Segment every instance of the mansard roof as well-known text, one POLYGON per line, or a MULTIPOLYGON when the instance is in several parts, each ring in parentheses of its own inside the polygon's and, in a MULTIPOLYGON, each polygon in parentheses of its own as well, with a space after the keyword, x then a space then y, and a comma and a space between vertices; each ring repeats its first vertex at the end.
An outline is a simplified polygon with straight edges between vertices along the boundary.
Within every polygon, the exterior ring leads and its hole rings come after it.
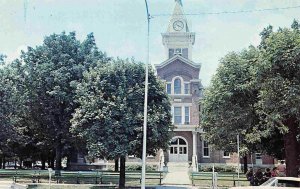
POLYGON ((196 63, 188 59, 183 57, 184 56, 176 55, 171 58, 159 64, 155 65, 156 69, 160 69, 168 65, 178 59, 179 60, 188 65, 194 68, 202 69, 201 68, 201 63, 196 63))

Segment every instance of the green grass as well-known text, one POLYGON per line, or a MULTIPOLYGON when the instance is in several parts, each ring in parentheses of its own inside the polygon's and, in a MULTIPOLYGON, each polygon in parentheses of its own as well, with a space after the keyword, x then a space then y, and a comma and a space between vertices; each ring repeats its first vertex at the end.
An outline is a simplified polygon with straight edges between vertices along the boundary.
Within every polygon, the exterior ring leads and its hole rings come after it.
MULTIPOLYGON (((111 171, 90 171, 86 172, 82 171, 78 172, 74 171, 61 171, 62 176, 58 178, 54 176, 53 172, 51 182, 56 185, 57 180, 62 184, 77 184, 78 182, 81 184, 96 184, 96 176, 97 178, 97 184, 100 183, 100 179, 102 182, 102 184, 108 184, 117 185, 119 181, 119 173, 111 171)), ((37 183, 37 175, 39 178, 39 183, 49 183, 49 174, 47 170, 36 171, 34 170, 0 170, 0 180, 6 180, 12 181, 15 176, 16 178, 16 183, 31 183, 34 179, 37 183)), ((135 186, 140 186, 141 171, 126 171, 126 185, 135 186)), ((156 171, 149 171, 146 175, 146 185, 159 185, 160 181, 160 172, 156 171)), ((164 178, 165 174, 161 173, 162 178, 164 178)))
MULTIPOLYGON (((212 184, 212 173, 210 172, 197 172, 197 173, 191 173, 190 176, 191 179, 194 178, 194 185, 199 186, 206 187, 210 187, 212 184), (192 175, 192 174, 193 174, 193 178, 192 175)), ((227 187, 231 187, 238 184, 237 178, 237 174, 235 173, 218 173, 218 178, 217 183, 218 187, 222 187, 226 188, 227 187)), ((243 174, 240 175, 239 184, 241 186, 248 186, 250 185, 246 178, 243 174)))

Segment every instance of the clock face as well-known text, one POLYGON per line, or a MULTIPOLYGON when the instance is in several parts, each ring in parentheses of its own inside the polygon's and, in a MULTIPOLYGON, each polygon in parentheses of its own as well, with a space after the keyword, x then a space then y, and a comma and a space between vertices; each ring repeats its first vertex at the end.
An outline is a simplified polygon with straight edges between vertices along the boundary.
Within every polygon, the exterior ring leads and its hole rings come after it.
POLYGON ((183 29, 184 27, 184 23, 182 21, 178 20, 173 23, 173 28, 175 31, 179 31, 183 29))

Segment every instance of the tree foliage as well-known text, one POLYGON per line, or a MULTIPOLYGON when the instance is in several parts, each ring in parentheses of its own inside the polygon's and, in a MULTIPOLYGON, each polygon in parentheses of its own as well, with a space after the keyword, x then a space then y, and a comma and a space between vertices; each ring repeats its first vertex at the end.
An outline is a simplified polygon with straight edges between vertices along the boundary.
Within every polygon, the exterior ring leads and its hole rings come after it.
MULTIPOLYGON (((135 155, 141 158, 143 131, 142 133, 144 102, 144 85, 145 71, 144 66, 140 63, 129 62, 129 61, 118 60, 109 65, 98 67, 85 73, 83 82, 77 88, 77 100, 80 105, 77 109, 72 120, 72 132, 76 134, 87 141, 87 147, 91 156, 110 159, 121 158, 121 173, 124 173, 125 167, 122 167, 122 160, 128 155, 135 155)), ((163 85, 156 77, 151 70, 149 76, 148 116, 147 131, 147 154, 154 155, 160 149, 167 149, 169 141, 171 137, 171 124, 170 103, 166 94, 165 94, 163 85)), ((121 178, 126 176, 121 174, 121 178)))
POLYGON ((69 131, 72 114, 77 106, 74 102, 75 92, 74 83, 79 82, 83 76, 83 72, 102 63, 107 62, 108 58, 97 49, 93 34, 89 34, 84 42, 77 41, 74 31, 68 34, 64 33, 58 34, 53 34, 45 38, 43 44, 34 48, 28 46, 28 51, 22 53, 21 58, 23 71, 25 78, 23 83, 26 89, 27 96, 28 116, 32 123, 28 126, 33 132, 35 138, 39 141, 40 146, 55 149, 56 159, 56 169, 60 169, 62 156, 68 155, 72 142, 72 136, 69 131))
POLYGON ((269 26, 261 32, 262 41, 258 48, 250 47, 240 53, 230 53, 223 58, 215 76, 212 81, 211 86, 206 90, 205 98, 202 103, 203 109, 203 127, 207 133, 207 139, 221 149, 232 150, 230 143, 238 132, 241 136, 242 146, 246 152, 256 150, 265 151, 274 156, 280 156, 285 155, 288 171, 288 175, 295 176, 300 165, 299 124, 300 108, 299 110, 300 96, 300 35, 298 22, 294 21, 292 29, 280 28, 277 32, 273 32, 272 26, 269 26), (282 149, 284 149, 284 154, 282 154, 282 149))
POLYGON ((221 60, 221 64, 218 69, 216 74, 213 78, 210 87, 206 90, 204 99, 202 104, 203 114, 202 122, 203 127, 207 134, 206 137, 212 144, 215 144, 216 148, 232 152, 236 150, 236 140, 237 134, 240 134, 242 143, 241 144, 242 153, 246 154, 250 151, 254 150, 255 146, 251 145, 250 140, 252 141, 258 137, 253 135, 258 132, 256 130, 257 128, 252 125, 258 125, 259 121, 254 106, 257 99, 257 87, 251 78, 255 67, 258 61, 259 57, 258 51, 254 47, 250 47, 249 49, 239 53, 232 52, 227 55, 221 60))
POLYGON ((5 56, 1 55, 0 58, 3 64, 0 68, 0 123, 0 156, 5 159, 5 157, 14 157, 20 154, 21 149, 25 147, 27 143, 27 139, 24 135, 26 130, 22 123, 24 121, 22 116, 26 110, 24 107, 25 99, 21 92, 22 87, 20 85, 19 81, 21 77, 18 73, 17 65, 15 61, 12 65, 5 65, 4 60, 5 56))

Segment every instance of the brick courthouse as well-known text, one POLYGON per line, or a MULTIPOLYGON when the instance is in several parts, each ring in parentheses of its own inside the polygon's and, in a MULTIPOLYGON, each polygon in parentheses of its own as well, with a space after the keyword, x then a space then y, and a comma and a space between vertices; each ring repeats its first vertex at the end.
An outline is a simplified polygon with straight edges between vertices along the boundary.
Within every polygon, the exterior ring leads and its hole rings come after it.
MULTIPOLYGON (((207 142, 203 140, 203 130, 201 129, 200 120, 199 102, 203 96, 203 87, 199 78, 201 68, 201 64, 193 61, 193 46, 195 42, 195 33, 190 31, 190 28, 184 13, 182 4, 180 0, 175 0, 175 7, 166 32, 162 34, 162 44, 165 48, 165 61, 155 66, 159 78, 165 82, 165 89, 171 100, 172 121, 175 126, 174 133, 169 150, 159 152, 156 157, 148 157, 147 162, 159 165, 159 169, 163 167, 163 162, 179 162, 188 164, 191 163, 193 170, 197 170, 198 165, 206 165, 211 163, 220 164, 231 164, 237 165, 238 161, 237 155, 211 149, 207 142)), ((77 157, 73 157, 71 165, 71 169, 85 169, 106 167, 107 161, 103 160, 98 160, 91 164, 85 162, 85 157, 78 153, 77 157)), ((248 156, 248 164, 254 164, 254 166, 268 166, 273 165, 273 158, 257 153, 252 153, 252 159, 248 156)), ((132 156, 128 156, 126 162, 140 162, 141 160, 132 156)))
MULTIPOLYGON (((165 48, 165 52, 166 60, 163 62, 155 66, 156 68, 158 77, 166 83, 166 91, 170 98, 172 106, 171 109, 173 117, 172 120, 175 126, 175 132, 169 150, 163 153, 163 157, 166 161, 173 162, 191 162, 194 170, 197 169, 198 164, 214 163, 229 164, 237 164, 238 160, 236 154, 230 154, 226 152, 212 150, 206 141, 203 140, 203 131, 199 125, 200 111, 199 102, 203 95, 203 87, 199 78, 201 66, 201 64, 193 61, 193 46, 195 42, 195 33, 190 31, 189 25, 184 13, 181 1, 176 0, 175 7, 167 28, 166 33, 162 33, 162 42, 165 48)), ((265 164, 273 164, 273 159, 258 153, 253 153, 252 160, 248 160, 250 165, 252 163, 257 165, 257 166, 265 164)))

